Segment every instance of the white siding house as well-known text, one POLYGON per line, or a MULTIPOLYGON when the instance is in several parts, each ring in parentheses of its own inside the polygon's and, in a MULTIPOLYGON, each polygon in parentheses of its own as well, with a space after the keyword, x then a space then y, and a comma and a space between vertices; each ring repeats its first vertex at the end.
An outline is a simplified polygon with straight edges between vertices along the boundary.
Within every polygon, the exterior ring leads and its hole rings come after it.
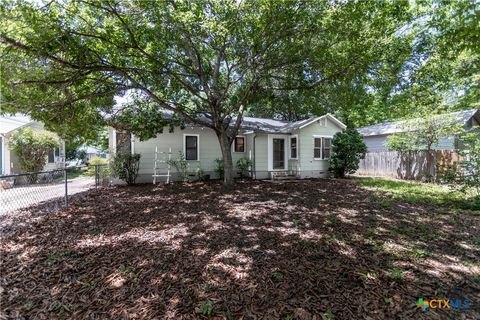
MULTIPOLYGON (((267 179, 276 174, 285 174, 299 178, 326 177, 328 173, 328 162, 331 146, 331 140, 334 134, 347 127, 333 116, 328 114, 323 116, 295 122, 290 122, 267 119, 244 117, 239 133, 232 145, 232 154, 234 166, 239 159, 246 158, 252 161, 251 174, 252 178, 259 179, 267 179)), ((215 159, 221 159, 222 155, 216 134, 212 129, 195 125, 187 126, 183 129, 177 127, 172 133, 166 132, 159 134, 154 138, 146 141, 141 141, 133 135, 129 137, 128 151, 141 154, 139 177, 138 182, 151 182, 154 167, 155 151, 163 152, 159 157, 166 157, 166 153, 171 150, 172 158, 177 158, 180 151, 186 156, 189 166, 189 170, 193 175, 199 167, 207 174, 214 178, 215 159)), ((110 149, 114 154, 121 145, 118 141, 125 139, 124 134, 109 127, 109 139, 110 149)), ((178 178, 172 167, 173 174, 172 179, 178 178)), ((166 163, 162 170, 166 171, 166 163)))
MULTIPOLYGON (((396 133, 405 132, 405 129, 410 121, 414 124, 415 119, 410 120, 391 122, 386 122, 365 127, 358 128, 359 133, 363 136, 364 141, 368 148, 368 152, 387 151, 386 142, 389 136, 396 133)), ((444 117, 450 121, 452 125, 455 124, 462 124, 465 130, 469 130, 473 128, 478 128, 480 121, 480 109, 473 109, 438 116, 440 117, 444 117)), ((457 149, 457 138, 453 136, 447 136, 441 138, 438 143, 434 147, 435 150, 453 150, 457 149)))
MULTIPOLYGON (((13 133, 21 129, 30 128, 33 130, 45 130, 42 123, 35 121, 24 115, 17 114, 12 116, 4 116, 0 117, 0 175, 6 175, 23 173, 18 161, 16 154, 9 149, 9 141, 13 133)), ((46 158, 46 163, 43 169, 45 171, 60 168, 63 166, 64 160, 64 144, 62 141, 59 148, 52 149, 48 156, 46 158)))

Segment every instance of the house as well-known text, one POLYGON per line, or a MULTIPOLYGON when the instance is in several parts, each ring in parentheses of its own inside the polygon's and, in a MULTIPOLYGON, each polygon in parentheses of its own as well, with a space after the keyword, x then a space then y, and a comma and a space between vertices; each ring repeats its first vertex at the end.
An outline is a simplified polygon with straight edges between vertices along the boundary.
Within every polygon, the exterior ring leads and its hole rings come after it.
MULTIPOLYGON (((405 132, 413 128, 412 124, 419 119, 410 119, 412 120, 407 120, 392 122, 386 122, 365 127, 359 128, 356 130, 362 135, 369 152, 387 151, 386 141, 390 135, 397 133, 405 132)), ((480 109, 471 109, 437 116, 447 120, 445 122, 451 125, 460 124, 467 130, 478 128, 480 123, 480 109)), ((438 143, 432 147, 436 150, 453 150, 458 149, 458 138, 454 136, 449 136, 447 137, 442 137, 438 143)))
MULTIPOLYGON (((240 159, 245 157, 251 161, 251 177, 257 179, 267 179, 277 175, 288 175, 300 178, 326 177, 328 173, 328 161, 331 151, 331 142, 334 134, 346 128, 343 123, 330 114, 294 122, 248 117, 244 117, 239 132, 232 145, 233 165, 240 159)), ((179 152, 183 152, 188 163, 190 172, 194 173, 200 168, 207 174, 215 178, 215 160, 222 158, 221 150, 216 134, 212 129, 195 125, 190 125, 181 130, 178 126, 172 133, 164 132, 146 141, 141 141, 134 136, 109 128, 109 139, 110 149, 113 153, 123 146, 129 152, 141 154, 138 182, 151 182, 154 169, 155 155, 159 159, 167 160, 170 150, 172 159, 178 158, 179 152)), ((162 163, 163 167, 159 171, 167 172, 166 164, 162 163)), ((179 178, 173 173, 172 179, 179 178)))
MULTIPOLYGON (((22 173, 17 157, 14 152, 9 149, 9 140, 13 133, 21 129, 30 128, 33 130, 45 130, 43 124, 33 120, 29 116, 18 114, 10 116, 0 116, 0 175, 6 175, 22 173)), ((43 170, 45 171, 60 168, 63 166, 64 145, 62 142, 59 148, 52 149, 46 159, 46 164, 43 170)))
POLYGON ((99 157, 100 158, 107 158, 107 154, 99 148, 91 146, 84 146, 78 149, 79 152, 84 152, 85 154, 85 159, 87 162, 91 160, 93 158, 99 157))

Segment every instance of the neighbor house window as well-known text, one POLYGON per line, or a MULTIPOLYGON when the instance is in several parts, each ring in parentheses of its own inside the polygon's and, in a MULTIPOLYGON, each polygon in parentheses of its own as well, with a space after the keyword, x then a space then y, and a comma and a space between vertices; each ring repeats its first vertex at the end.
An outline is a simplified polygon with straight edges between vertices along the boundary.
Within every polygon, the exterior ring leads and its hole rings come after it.
POLYGON ((318 137, 315 137, 314 140, 314 159, 321 159, 321 147, 322 138, 318 137))
POLYGON ((51 150, 50 150, 48 154, 48 163, 55 163, 55 159, 59 157, 59 152, 60 154, 59 148, 55 148, 51 150))
POLYGON ((323 140, 322 147, 323 145, 322 154, 322 159, 328 159, 330 158, 331 150, 331 138, 322 138, 323 140))
POLYGON ((297 158, 297 137, 291 137, 290 140, 290 158, 295 159, 297 158))
POLYGON ((188 160, 197 160, 199 159, 198 150, 199 152, 198 143, 198 135, 185 135, 185 159, 188 160))
POLYGON ((234 152, 245 152, 245 138, 243 137, 236 137, 234 140, 234 152))

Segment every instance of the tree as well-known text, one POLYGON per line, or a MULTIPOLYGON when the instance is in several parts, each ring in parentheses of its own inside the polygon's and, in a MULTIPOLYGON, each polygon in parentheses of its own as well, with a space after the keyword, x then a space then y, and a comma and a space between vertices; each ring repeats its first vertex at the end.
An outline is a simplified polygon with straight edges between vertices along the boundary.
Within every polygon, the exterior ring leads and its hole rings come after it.
POLYGON ((450 167, 446 174, 442 177, 444 181, 449 184, 454 188, 466 193, 470 192, 471 189, 475 194, 479 201, 480 199, 480 131, 472 131, 464 134, 460 137, 462 148, 459 153, 461 157, 459 163, 450 167))
POLYGON ((348 174, 354 173, 359 167, 359 161, 364 158, 367 151, 367 148, 362 137, 358 132, 358 131, 352 128, 348 128, 342 132, 339 132, 334 135, 332 142, 332 154, 330 160, 330 169, 336 178, 344 178, 348 174))
POLYGON ((35 172, 42 171, 47 161, 48 153, 54 149, 54 148, 60 146, 58 141, 51 133, 44 131, 34 131, 30 128, 17 131, 13 134, 10 140, 9 146, 11 150, 15 152, 22 170, 26 172, 35 172))
POLYGON ((422 118, 413 119, 404 121, 401 127, 402 132, 392 135, 388 138, 386 143, 389 150, 398 151, 398 152, 425 151, 427 156, 427 167, 432 179, 435 175, 435 156, 433 153, 434 146, 439 143, 440 139, 444 138, 457 136, 464 131, 463 126, 455 122, 455 120, 449 116, 441 115, 429 115, 422 118))
POLYGON ((131 131, 142 139, 153 137, 165 127, 190 123, 202 125, 215 131, 222 151, 224 170, 224 184, 232 184, 233 165, 230 146, 239 129, 245 111, 267 90, 307 91, 328 83, 332 86, 346 78, 353 79, 360 72, 367 75, 368 66, 378 62, 376 53, 398 42, 398 28, 409 21, 408 1, 370 1, 352 2, 308 1, 186 1, 104 1, 51 1, 43 5, 21 1, 1 3, 0 41, 2 50, 2 108, 9 111, 28 111, 59 131, 66 122, 78 134, 88 123, 101 124, 106 121, 116 128, 131 131), (127 93, 132 101, 120 110, 113 108, 113 96, 127 93), (165 110, 172 116, 165 117, 165 110))

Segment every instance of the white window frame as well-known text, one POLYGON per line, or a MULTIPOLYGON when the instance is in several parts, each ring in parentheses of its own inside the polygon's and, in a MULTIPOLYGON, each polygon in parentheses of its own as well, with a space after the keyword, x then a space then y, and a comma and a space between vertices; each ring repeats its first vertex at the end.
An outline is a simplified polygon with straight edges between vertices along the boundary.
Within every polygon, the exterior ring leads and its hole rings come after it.
POLYGON ((331 156, 332 144, 333 137, 332 137, 324 136, 326 137, 322 137, 322 145, 321 152, 322 160, 329 160, 331 156), (330 139, 330 156, 328 158, 324 158, 323 156, 324 144, 324 139, 326 139, 326 138, 330 139))
POLYGON ((313 135, 313 140, 312 153, 313 160, 318 161, 324 160, 329 160, 329 158, 323 159, 323 150, 324 138, 328 138, 333 139, 333 136, 323 135, 313 135), (315 138, 320 138, 320 158, 316 158, 314 157, 315 143, 315 138))
POLYGON ((185 158, 186 158, 187 153, 186 152, 186 137, 189 136, 196 136, 197 138, 197 160, 186 160, 189 161, 200 161, 200 141, 199 134, 183 134, 183 150, 185 158))
POLYGON ((291 135, 289 138, 289 159, 291 159, 298 160, 299 144, 298 134, 294 134, 296 135, 291 135), (291 147, 292 149, 291 140, 292 138, 296 138, 296 157, 291 157, 291 147))
POLYGON ((237 135, 234 139, 232 145, 232 152, 235 153, 245 153, 247 149, 246 142, 246 136, 242 135, 237 135), (235 151, 235 148, 236 138, 243 138, 244 142, 244 151, 235 151))

